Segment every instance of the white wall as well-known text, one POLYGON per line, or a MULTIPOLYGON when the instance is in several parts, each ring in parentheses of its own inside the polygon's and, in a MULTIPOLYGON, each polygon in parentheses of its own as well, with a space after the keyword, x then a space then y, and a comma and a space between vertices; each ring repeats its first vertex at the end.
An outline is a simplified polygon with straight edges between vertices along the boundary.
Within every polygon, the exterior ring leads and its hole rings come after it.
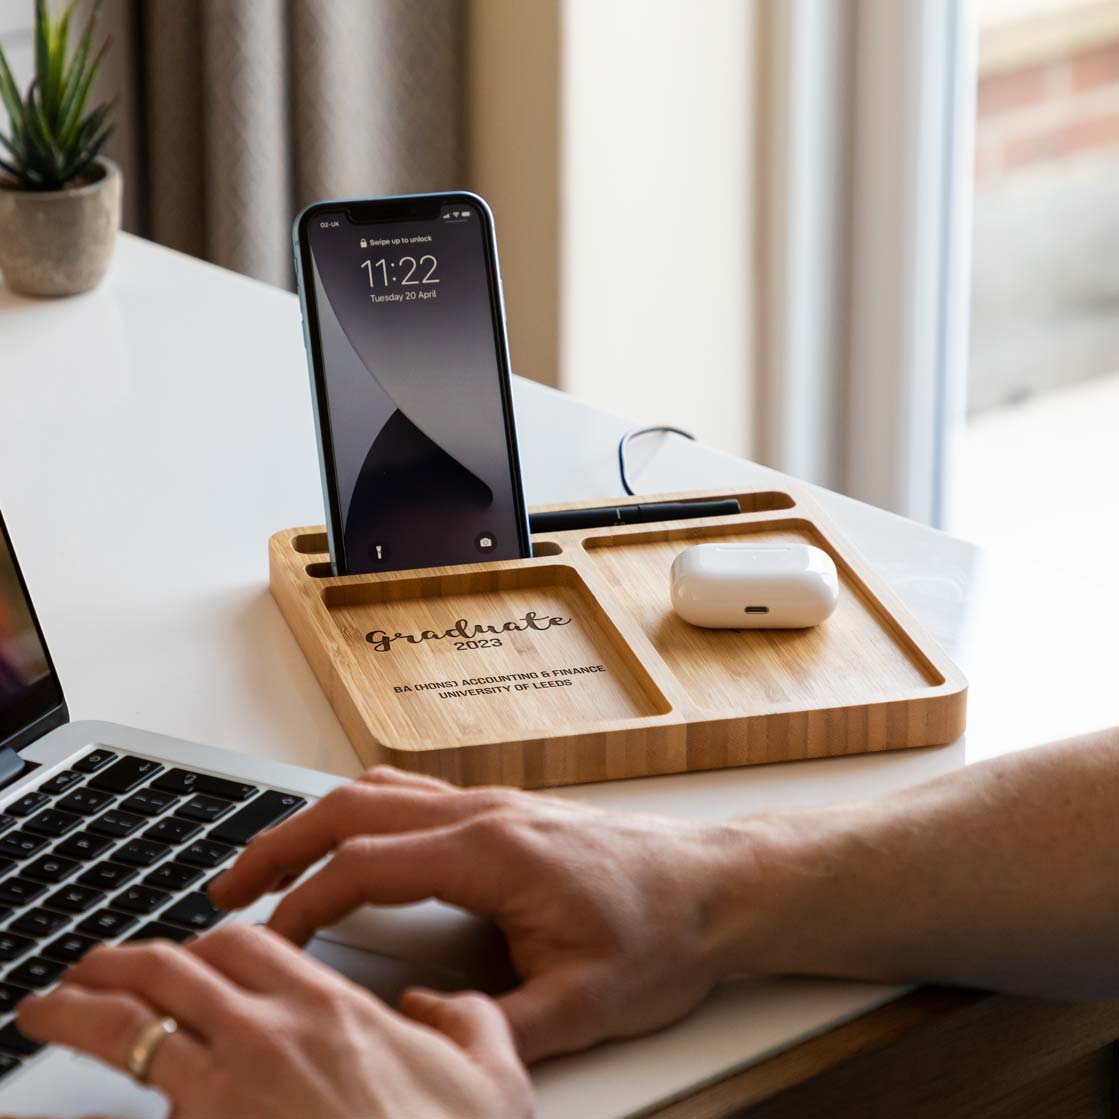
POLYGON ((562 85, 560 385, 583 399, 643 421, 672 423, 692 430, 707 443, 742 454, 751 450, 751 191, 753 5, 734 0, 681 3, 677 0, 565 0, 562 9, 562 85))

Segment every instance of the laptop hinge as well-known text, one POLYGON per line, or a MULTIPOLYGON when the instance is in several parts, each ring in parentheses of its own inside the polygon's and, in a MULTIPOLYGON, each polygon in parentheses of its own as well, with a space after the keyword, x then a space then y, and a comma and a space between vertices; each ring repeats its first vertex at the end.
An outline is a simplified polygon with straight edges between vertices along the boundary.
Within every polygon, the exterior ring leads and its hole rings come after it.
POLYGON ((11 747, 2 747, 0 751, 0 789, 7 787, 23 775, 26 769, 26 764, 23 758, 11 747))

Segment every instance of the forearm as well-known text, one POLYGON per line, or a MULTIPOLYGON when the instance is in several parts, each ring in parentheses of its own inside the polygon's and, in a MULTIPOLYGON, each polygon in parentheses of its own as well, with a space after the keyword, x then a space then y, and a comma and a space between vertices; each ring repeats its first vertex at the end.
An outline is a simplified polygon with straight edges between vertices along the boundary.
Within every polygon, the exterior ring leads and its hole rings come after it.
POLYGON ((1111 731, 994 760, 885 798, 811 812, 780 813, 742 822, 745 845, 725 898, 724 943, 726 966, 737 970, 842 976, 887 981, 932 981, 1059 997, 1119 997, 1119 754, 1119 731, 1111 731), (728 914, 738 913, 737 929, 728 914))

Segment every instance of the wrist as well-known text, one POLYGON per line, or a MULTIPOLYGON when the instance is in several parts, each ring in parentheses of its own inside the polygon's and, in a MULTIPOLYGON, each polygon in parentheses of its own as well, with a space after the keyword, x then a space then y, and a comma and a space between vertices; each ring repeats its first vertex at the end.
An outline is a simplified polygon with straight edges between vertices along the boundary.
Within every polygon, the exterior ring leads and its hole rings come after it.
POLYGON ((816 915, 826 910, 829 887, 839 858, 836 846, 842 846, 841 831, 833 827, 828 813, 787 812, 760 815, 716 827, 716 861, 708 905, 708 950, 710 966, 717 979, 737 974, 775 974, 808 973, 816 971, 814 937, 823 932, 816 915))

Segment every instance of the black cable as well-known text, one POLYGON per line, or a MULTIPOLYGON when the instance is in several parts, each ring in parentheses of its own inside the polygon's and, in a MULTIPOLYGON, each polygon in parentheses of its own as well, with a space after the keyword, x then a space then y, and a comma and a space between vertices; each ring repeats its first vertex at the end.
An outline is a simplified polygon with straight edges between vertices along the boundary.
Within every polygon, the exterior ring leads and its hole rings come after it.
POLYGON ((631 486, 628 478, 626 464, 626 448, 631 440, 644 435, 658 433, 670 433, 679 435, 689 440, 695 441, 695 436, 691 433, 673 426, 653 426, 631 430, 621 437, 618 446, 618 457, 619 471, 622 485, 626 494, 635 497, 635 492, 631 486))

